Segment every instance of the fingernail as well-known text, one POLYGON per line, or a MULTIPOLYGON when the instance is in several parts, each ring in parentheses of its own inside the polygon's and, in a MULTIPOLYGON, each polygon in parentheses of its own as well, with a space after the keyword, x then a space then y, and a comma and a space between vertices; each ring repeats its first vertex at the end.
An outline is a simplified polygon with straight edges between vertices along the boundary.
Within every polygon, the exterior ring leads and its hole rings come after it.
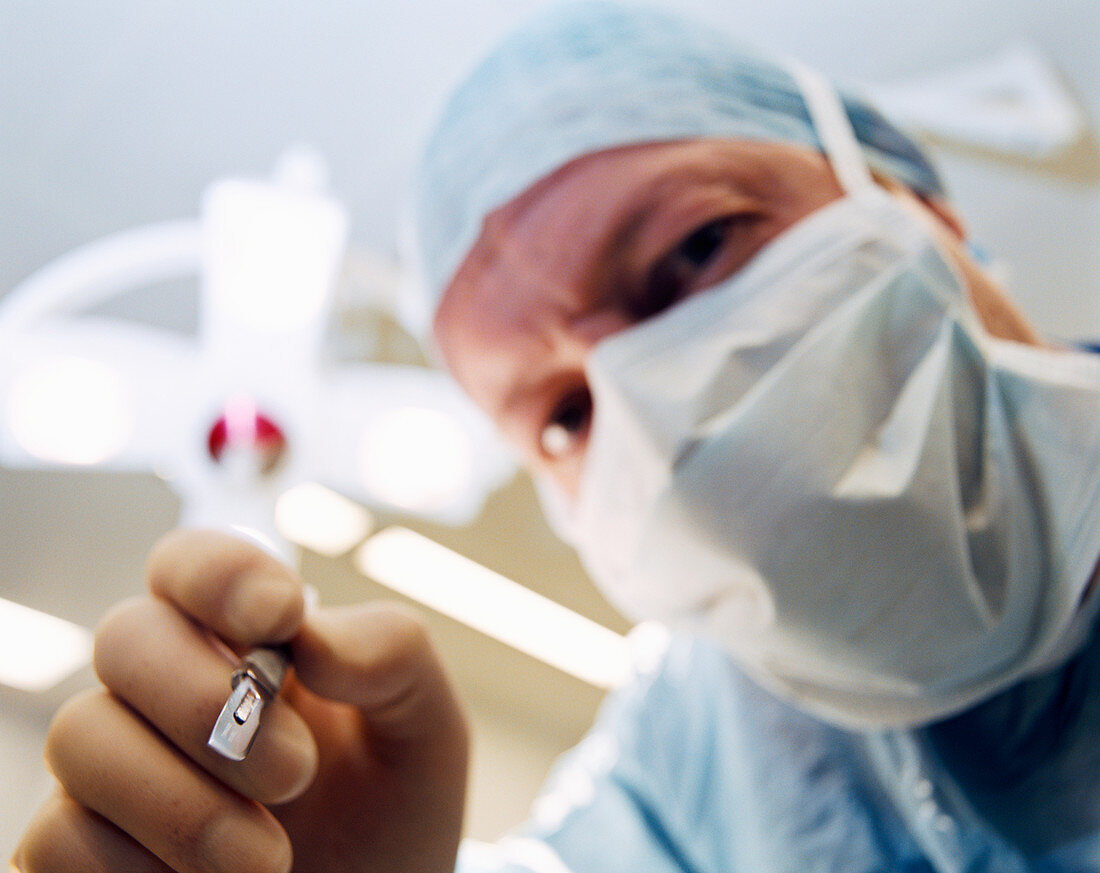
POLYGON ((268 713, 268 723, 262 726, 257 744, 270 744, 268 748, 257 750, 266 763, 262 776, 264 790, 254 789, 252 795, 266 804, 285 803, 301 795, 312 783, 317 773, 318 763, 318 749, 313 735, 299 718, 285 718, 287 710, 280 700, 276 700, 268 713))
POLYGON ((276 823, 261 818, 251 811, 230 810, 215 818, 204 830, 199 842, 199 850, 207 865, 220 873, 289 873, 292 862, 291 847, 286 835, 276 823))
POLYGON ((264 574, 241 580, 231 593, 227 603, 227 619, 240 635, 242 641, 262 640, 276 642, 289 637, 296 631, 302 615, 302 598, 300 588, 294 582, 277 576, 264 574))

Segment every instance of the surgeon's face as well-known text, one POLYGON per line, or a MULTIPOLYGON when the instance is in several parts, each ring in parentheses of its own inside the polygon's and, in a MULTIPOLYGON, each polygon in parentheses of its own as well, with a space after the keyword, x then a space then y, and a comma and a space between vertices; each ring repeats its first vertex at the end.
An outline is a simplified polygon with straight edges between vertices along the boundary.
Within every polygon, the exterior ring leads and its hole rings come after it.
MULTIPOLYGON (((563 167, 487 217, 481 234, 444 295, 435 322, 436 337, 445 360, 464 389, 488 413, 536 471, 550 475, 567 494, 576 494, 593 409, 585 378, 586 355, 597 342, 731 276, 774 236, 843 194, 826 160, 815 151, 792 145, 729 140, 699 140, 631 146, 587 155, 563 167)), ((929 217, 958 259, 966 260, 949 216, 928 210, 929 217)), ((986 281, 971 263, 960 264, 970 285, 986 281)), ((983 289, 977 310, 991 309, 983 289)))

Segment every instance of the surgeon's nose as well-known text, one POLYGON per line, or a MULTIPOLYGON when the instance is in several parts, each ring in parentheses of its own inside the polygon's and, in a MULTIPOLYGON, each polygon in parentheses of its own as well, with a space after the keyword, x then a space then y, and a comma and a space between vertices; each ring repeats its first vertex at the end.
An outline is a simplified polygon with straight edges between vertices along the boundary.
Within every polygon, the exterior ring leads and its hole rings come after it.
POLYGON ((589 435, 597 410, 587 377, 587 363, 592 351, 605 339, 629 327, 632 322, 621 312, 603 310, 544 326, 544 339, 551 348, 558 376, 555 380, 554 395, 547 414, 538 431, 538 453, 550 474, 567 497, 575 497, 584 462, 589 435))
POLYGON ((591 351, 603 340, 631 326, 633 322, 626 313, 613 309, 601 309, 571 320, 560 326, 556 340, 557 351, 566 360, 583 368, 591 351))

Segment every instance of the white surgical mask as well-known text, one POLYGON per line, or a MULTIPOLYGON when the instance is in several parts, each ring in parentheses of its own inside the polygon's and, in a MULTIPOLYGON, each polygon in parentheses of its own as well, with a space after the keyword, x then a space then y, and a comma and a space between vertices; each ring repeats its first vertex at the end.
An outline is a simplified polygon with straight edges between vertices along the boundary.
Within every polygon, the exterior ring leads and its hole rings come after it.
POLYGON ((921 723, 961 710, 1019 678, 1054 665, 1079 643, 1088 617, 1081 602, 1100 550, 1100 368, 1089 355, 1028 348, 988 337, 969 308, 964 282, 918 215, 872 181, 832 91, 800 71, 817 127, 847 194, 781 234, 730 280, 596 346, 587 365, 596 414, 570 534, 591 574, 611 600, 628 616, 688 624, 718 637, 762 684, 833 721, 850 726, 921 723))

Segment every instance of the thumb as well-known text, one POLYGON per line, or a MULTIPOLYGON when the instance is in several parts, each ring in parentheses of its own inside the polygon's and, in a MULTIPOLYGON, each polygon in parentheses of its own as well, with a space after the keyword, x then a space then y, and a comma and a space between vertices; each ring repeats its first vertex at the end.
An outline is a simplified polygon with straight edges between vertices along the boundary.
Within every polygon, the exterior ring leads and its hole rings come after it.
POLYGON ((419 742, 457 730, 464 734, 464 720, 460 706, 420 614, 402 605, 391 603, 370 603, 320 609, 310 612, 292 645, 295 673, 304 686, 321 697, 353 705, 363 712, 376 740, 419 742))

